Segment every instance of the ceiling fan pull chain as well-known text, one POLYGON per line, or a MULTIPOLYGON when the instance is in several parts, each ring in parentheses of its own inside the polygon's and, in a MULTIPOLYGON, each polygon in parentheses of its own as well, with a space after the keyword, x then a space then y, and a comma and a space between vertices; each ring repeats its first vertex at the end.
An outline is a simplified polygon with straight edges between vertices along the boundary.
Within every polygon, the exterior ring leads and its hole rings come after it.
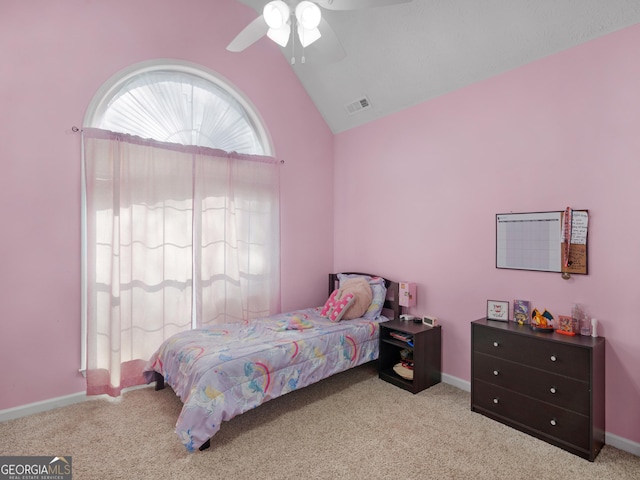
MULTIPOLYGON (((291 61, 291 65, 295 65, 295 35, 292 35, 292 50, 291 61)), ((294 18, 292 15, 291 20, 292 28, 294 25, 294 18)))
MULTIPOLYGON (((301 58, 301 64, 305 64, 306 59, 304 54, 305 44, 304 40, 305 30, 298 27, 297 29, 300 37, 300 41, 302 49, 301 58)), ((293 35, 294 37, 294 42, 295 40, 295 35, 293 35)))

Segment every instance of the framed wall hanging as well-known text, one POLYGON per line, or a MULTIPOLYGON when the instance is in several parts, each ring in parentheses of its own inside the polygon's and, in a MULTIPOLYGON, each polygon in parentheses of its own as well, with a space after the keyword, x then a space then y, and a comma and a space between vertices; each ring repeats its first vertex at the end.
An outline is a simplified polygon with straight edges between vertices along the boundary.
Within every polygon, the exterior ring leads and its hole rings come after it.
POLYGON ((588 230, 588 210, 574 210, 568 207, 565 211, 557 211, 526 213, 505 213, 496 215, 496 268, 555 272, 562 273, 564 278, 569 278, 570 274, 588 274, 587 236, 588 230))

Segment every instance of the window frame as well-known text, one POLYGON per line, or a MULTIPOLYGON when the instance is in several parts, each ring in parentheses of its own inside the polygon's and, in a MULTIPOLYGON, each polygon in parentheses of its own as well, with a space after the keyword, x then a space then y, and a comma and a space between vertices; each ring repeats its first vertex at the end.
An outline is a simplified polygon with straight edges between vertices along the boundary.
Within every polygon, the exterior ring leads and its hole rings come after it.
POLYGON ((156 59, 135 64, 128 67, 115 74, 102 85, 94 95, 87 109, 83 122, 84 127, 99 127, 99 122, 107 109, 111 101, 125 83, 135 76, 148 72, 168 70, 178 72, 182 72, 202 78, 214 84, 232 96, 243 108, 262 145, 264 151, 260 155, 275 156, 274 146, 271 138, 260 115, 249 99, 245 97, 237 87, 219 74, 199 65, 184 61, 165 59, 156 59))

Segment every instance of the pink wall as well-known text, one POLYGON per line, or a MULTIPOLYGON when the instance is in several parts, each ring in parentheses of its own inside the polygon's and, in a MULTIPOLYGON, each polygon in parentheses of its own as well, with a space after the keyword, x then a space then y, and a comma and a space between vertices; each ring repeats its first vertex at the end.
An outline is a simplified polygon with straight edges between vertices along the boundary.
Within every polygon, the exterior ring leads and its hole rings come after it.
POLYGON ((3 2, 0 15, 0 45, 3 66, 0 78, 0 130, 3 136, 0 145, 0 213, 2 220, 0 282, 0 361, 1 367, 0 410, 83 391, 84 383, 79 371, 80 351, 80 136, 71 132, 72 125, 81 126, 88 105, 98 88, 121 69, 149 59, 169 58, 196 63, 218 73, 237 86, 259 111, 272 137, 278 157, 286 161, 282 171, 282 264, 283 308, 290 309, 322 303, 326 296, 326 275, 331 270, 333 254, 332 183, 332 154, 333 136, 277 47, 266 39, 241 54, 228 53, 224 47, 257 13, 233 0, 112 0, 108 2, 85 0, 34 0, 27 2, 3 2), (307 179, 313 179, 313 188, 308 188, 307 179))
POLYGON ((278 157, 287 160, 282 172, 283 306, 286 310, 323 302, 327 272, 334 268, 372 271, 419 284, 417 312, 437 314, 444 326, 444 372, 469 380, 469 322, 483 315, 487 298, 525 298, 556 313, 567 313, 572 302, 583 302, 602 323, 601 333, 607 337, 607 431, 640 443, 640 329, 636 326, 637 277, 640 269, 639 224, 632 222, 640 192, 634 184, 640 173, 638 124, 640 69, 633 46, 640 44, 640 27, 633 27, 340 135, 334 139, 277 48, 266 40, 237 55, 223 49, 230 40, 256 13, 233 0, 136 1, 34 0, 27 2, 4 2, 0 19, 0 42, 4 66, 0 81, 0 163, 0 214, 3 221, 0 278, 0 362, 3 366, 0 410, 82 391, 85 383, 79 374, 80 298, 80 139, 70 128, 81 123, 89 102, 99 86, 122 68, 153 58, 172 58, 200 64, 221 74, 240 89, 257 107, 273 138, 278 157), (565 281, 555 274, 495 270, 494 217, 497 212, 555 210, 568 206, 590 209, 590 275, 565 281), (335 190, 335 212, 331 213, 331 199, 335 190))
POLYGON ((640 26, 636 26, 553 56, 336 136, 335 145, 335 268, 374 271, 396 279, 418 282, 418 312, 438 315, 443 326, 443 372, 465 380, 470 380, 470 321, 485 315, 487 299, 529 299, 536 306, 558 314, 570 314, 571 303, 582 302, 601 323, 600 334, 607 337, 606 431, 640 443, 640 325, 638 318, 640 263, 638 208, 640 204, 640 64, 637 60, 637 47, 640 43, 640 26), (563 280, 559 274, 495 269, 495 213, 561 210, 568 206, 590 210, 589 251, 589 275, 563 280))

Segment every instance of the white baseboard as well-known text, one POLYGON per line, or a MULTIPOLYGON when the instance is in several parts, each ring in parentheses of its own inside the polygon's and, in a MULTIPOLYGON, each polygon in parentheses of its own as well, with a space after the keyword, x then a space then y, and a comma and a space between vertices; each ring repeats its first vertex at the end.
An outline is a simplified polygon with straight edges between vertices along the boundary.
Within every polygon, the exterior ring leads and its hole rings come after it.
POLYGON ((469 381, 465 381, 457 377, 442 373, 442 382, 453 386, 468 392, 471 390, 471 385, 469 381))
POLYGON ((24 405, 3 410, 0 410, 0 422, 3 422, 42 412, 82 402, 87 399, 86 392, 83 391, 73 394, 24 405))
MULTIPOLYGON (((611 433, 605 432, 605 444, 617 448, 621 450, 640 457, 640 443, 635 442, 611 433)), ((447 374, 442 374, 442 382, 453 386, 468 392, 470 392, 471 387, 470 382, 447 374)))
POLYGON ((605 444, 619 449, 634 455, 640 457, 640 443, 634 442, 625 438, 621 437, 617 435, 605 432, 605 444))
MULTIPOLYGON (((100 398, 110 401, 119 401, 119 397, 111 397, 105 394, 103 395, 87 396, 85 391, 77 393, 33 403, 11 408, 0 411, 0 423, 3 422, 54 409, 71 405, 92 399, 96 399, 100 398)), ((151 385, 147 384, 129 387, 122 389, 123 394, 133 390, 156 387, 153 381, 151 385)))

